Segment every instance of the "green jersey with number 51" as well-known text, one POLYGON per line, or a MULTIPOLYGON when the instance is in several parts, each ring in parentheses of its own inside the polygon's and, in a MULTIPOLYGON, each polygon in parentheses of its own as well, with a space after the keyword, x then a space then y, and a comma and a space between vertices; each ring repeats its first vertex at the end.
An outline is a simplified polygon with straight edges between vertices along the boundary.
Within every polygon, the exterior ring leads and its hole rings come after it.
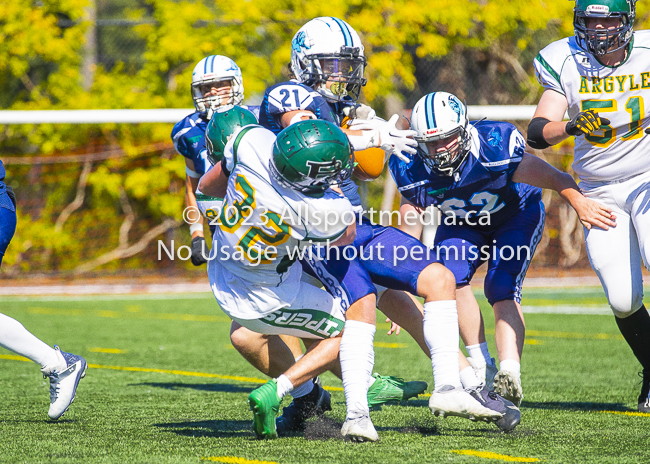
POLYGON ((645 171, 650 163, 650 136, 645 135, 644 128, 650 124, 648 120, 650 105, 650 31, 636 31, 629 45, 629 51, 624 62, 615 68, 602 65, 595 57, 578 46, 575 37, 566 38, 552 43, 543 49, 534 60, 537 78, 543 87, 557 92, 565 96, 568 103, 568 112, 570 119, 583 110, 594 109, 601 116, 610 120, 610 125, 605 125, 590 135, 575 138, 575 154, 573 168, 582 181, 616 181, 626 179, 645 171))

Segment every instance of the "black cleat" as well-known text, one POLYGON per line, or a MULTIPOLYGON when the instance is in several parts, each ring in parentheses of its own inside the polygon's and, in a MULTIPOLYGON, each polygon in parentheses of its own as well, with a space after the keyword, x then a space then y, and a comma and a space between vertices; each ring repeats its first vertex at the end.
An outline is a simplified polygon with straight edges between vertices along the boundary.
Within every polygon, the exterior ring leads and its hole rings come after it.
POLYGON ((279 435, 284 435, 293 432, 304 432, 306 420, 312 417, 323 414, 327 411, 331 411, 331 396, 320 384, 320 382, 314 382, 314 388, 310 393, 302 397, 294 399, 291 404, 283 409, 281 416, 276 419, 276 427, 279 435))
POLYGON ((643 377, 642 384, 642 388, 641 393, 638 399, 638 411, 644 413, 650 413, 650 373, 644 369, 639 375, 643 377))
POLYGON ((484 386, 480 390, 478 389, 471 391, 472 396, 478 399, 484 405, 490 409, 500 412, 503 416, 494 422, 500 430, 507 432, 512 431, 520 423, 521 417, 520 410, 510 401, 502 397, 494 391, 490 391, 488 387, 484 386))

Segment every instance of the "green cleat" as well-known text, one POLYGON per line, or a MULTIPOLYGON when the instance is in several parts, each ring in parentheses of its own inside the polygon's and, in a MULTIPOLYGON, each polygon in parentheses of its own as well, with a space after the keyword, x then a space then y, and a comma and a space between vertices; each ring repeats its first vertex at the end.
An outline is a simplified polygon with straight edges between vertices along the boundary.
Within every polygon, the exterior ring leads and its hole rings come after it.
POLYGON ((274 379, 267 382, 267 383, 251 392, 248 399, 250 410, 254 413, 253 429, 257 437, 261 439, 274 439, 278 437, 277 433, 275 420, 282 400, 277 396, 277 385, 274 379))
POLYGON ((404 401, 422 394, 428 387, 427 383, 422 381, 415 381, 407 382, 400 378, 389 376, 383 376, 376 373, 373 376, 375 380, 368 390, 367 396, 369 407, 374 407, 392 401, 404 401))

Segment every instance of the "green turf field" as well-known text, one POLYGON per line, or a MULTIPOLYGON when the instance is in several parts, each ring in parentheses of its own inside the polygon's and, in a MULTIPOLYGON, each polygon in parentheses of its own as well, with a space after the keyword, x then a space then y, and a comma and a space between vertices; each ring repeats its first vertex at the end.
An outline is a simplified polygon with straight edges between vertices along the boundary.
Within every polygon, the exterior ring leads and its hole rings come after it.
MULTIPOLYGON (((153 299, 149 297, 0 299, 1 312, 17 319, 42 340, 85 357, 91 366, 81 382, 75 403, 59 422, 47 421, 49 402, 48 385, 34 364, 17 359, 14 354, 0 348, 0 462, 169 463, 174 462, 279 463, 425 463, 545 462, 550 463, 649 462, 650 418, 636 413, 636 400, 640 390, 639 365, 619 334, 612 315, 532 313, 526 315, 528 333, 523 362, 524 398, 521 423, 513 433, 501 433, 495 426, 456 418, 434 419, 427 406, 427 398, 386 406, 370 413, 382 440, 377 443, 353 444, 342 441, 339 432, 346 411, 340 381, 327 373, 322 382, 331 388, 334 409, 323 419, 310 422, 305 436, 258 442, 251 431, 252 417, 245 399, 264 377, 243 361, 230 345, 228 337, 229 319, 219 311, 210 294, 185 298, 153 299)), ((431 365, 407 334, 387 337, 388 324, 381 323, 376 338, 376 372, 432 382, 431 365)), ((600 310, 607 305, 601 289, 530 289, 525 294, 524 305, 547 311, 555 306, 569 313, 571 308, 600 310)), ((489 334, 493 334, 493 318, 485 300, 480 300, 489 334)))

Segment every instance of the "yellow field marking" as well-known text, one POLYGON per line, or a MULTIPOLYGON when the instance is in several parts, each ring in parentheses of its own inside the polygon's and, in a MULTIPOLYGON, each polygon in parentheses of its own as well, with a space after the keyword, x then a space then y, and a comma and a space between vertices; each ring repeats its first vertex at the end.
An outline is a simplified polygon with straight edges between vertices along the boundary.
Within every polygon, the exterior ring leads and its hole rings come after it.
POLYGON ((473 456, 488 459, 493 459, 505 461, 510 462, 538 462, 541 460, 536 458, 519 457, 499 454, 491 452, 471 450, 451 450, 451 452, 463 455, 473 456))
POLYGON ((532 339, 525 339, 524 342, 525 345, 539 345, 544 344, 544 342, 540 340, 532 339))
POLYGON ((379 342, 375 342, 372 344, 376 347, 385 348, 407 348, 408 346, 407 344, 399 343, 393 343, 379 342))
POLYGON ((630 416, 643 417, 650 417, 650 413, 646 413, 629 411, 600 411, 603 413, 613 414, 630 416))
POLYGON ((126 353, 129 351, 128 350, 109 348, 105 348, 93 347, 88 349, 91 352, 105 353, 116 354, 126 353))
MULTIPOLYGON (((526 335, 536 337, 560 338, 575 339, 587 339, 610 340, 624 340, 623 336, 619 334, 593 333, 563 332, 553 331, 526 330, 526 335)), ((494 329, 487 329, 485 332, 490 335, 494 334, 494 329)))
MULTIPOLYGON (((208 373, 188 371, 133 367, 125 366, 115 366, 92 364, 88 363, 88 367, 95 369, 101 369, 118 370, 134 372, 143 372, 160 373, 185 376, 209 378, 215 378, 250 383, 258 383, 262 384, 267 382, 269 380, 237 376, 232 376, 208 373)), ((29 359, 21 356, 13 355, 4 355, 0 354, 0 359, 20 361, 30 361, 29 359)), ((343 388, 339 387, 324 386, 324 389, 331 391, 343 391, 343 388)))
POLYGON ((249 460, 244 458, 231 456, 223 456, 221 457, 204 457, 201 459, 205 460, 225 463, 232 464, 279 464, 273 461, 269 461, 249 460))
POLYGON ((40 314, 66 316, 91 316, 107 318, 129 319, 162 320, 175 320, 205 322, 230 322, 230 318, 225 316, 203 315, 187 314, 161 313, 137 311, 133 311, 127 308, 127 311, 94 310, 62 309, 43 307, 29 307, 28 312, 34 314, 40 314))

